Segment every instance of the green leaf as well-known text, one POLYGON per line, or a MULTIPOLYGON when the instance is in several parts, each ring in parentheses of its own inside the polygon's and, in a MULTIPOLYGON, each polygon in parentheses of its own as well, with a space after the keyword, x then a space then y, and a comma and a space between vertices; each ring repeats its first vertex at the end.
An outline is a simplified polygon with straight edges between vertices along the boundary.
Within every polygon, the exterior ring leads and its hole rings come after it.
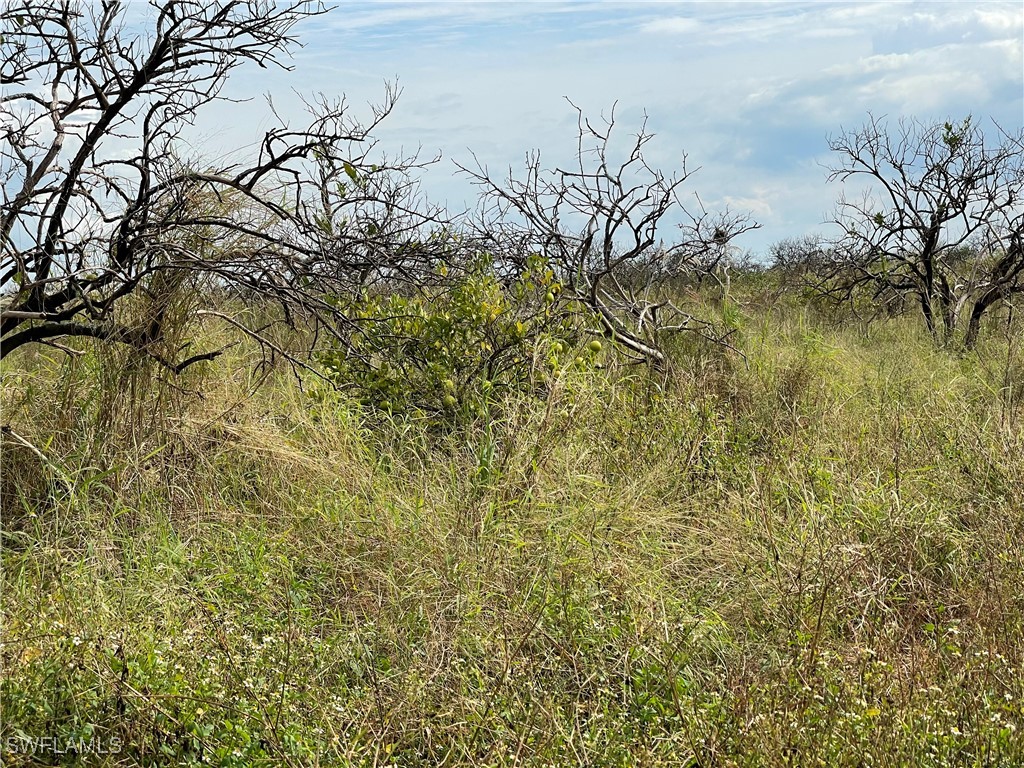
POLYGON ((345 172, 353 182, 358 181, 358 174, 356 168, 352 164, 347 161, 344 161, 343 165, 345 172))

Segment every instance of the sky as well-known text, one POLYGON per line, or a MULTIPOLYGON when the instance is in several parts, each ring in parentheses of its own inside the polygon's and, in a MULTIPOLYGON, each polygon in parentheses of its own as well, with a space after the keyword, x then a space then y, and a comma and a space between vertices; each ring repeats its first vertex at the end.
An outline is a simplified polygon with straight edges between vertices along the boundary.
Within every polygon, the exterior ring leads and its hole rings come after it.
POLYGON ((863 124, 868 115, 956 121, 970 113, 993 131, 991 120, 1012 131, 1024 126, 1024 2, 1012 2, 615 2, 339 2, 334 10, 295 29, 303 47, 295 49, 290 72, 244 67, 234 73, 224 93, 250 102, 211 105, 200 118, 193 134, 196 150, 210 155, 253 142, 270 123, 264 93, 270 93, 281 116, 301 122, 299 93, 346 97, 355 116, 370 115, 368 104, 382 100, 385 81, 397 81, 402 92, 395 109, 375 135, 388 153, 414 152, 443 158, 422 176, 425 195, 456 210, 475 204, 476 191, 453 163, 472 164, 474 155, 499 175, 522 168, 527 150, 540 150, 546 167, 570 162, 575 148, 576 117, 566 97, 595 118, 613 107, 623 143, 647 116, 647 128, 656 135, 648 146, 647 159, 667 173, 680 169, 684 152, 689 170, 700 167, 685 184, 684 199, 696 192, 709 210, 727 207, 749 214, 762 225, 735 245, 763 254, 774 241, 823 232, 840 187, 827 183, 828 137, 863 124))

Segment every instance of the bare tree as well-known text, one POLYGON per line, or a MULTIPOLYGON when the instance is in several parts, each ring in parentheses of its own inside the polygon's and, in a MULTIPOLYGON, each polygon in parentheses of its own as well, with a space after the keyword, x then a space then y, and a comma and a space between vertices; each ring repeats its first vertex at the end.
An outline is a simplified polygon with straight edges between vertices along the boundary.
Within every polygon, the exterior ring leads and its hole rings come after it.
POLYGON ((785 275, 786 279, 797 282, 806 276, 813 276, 819 273, 830 264, 830 256, 819 235, 808 234, 800 237, 783 239, 772 244, 769 250, 770 268, 785 275))
POLYGON ((659 343, 666 333, 689 330, 724 341, 709 324, 678 308, 663 288, 669 279, 683 275, 710 272, 725 260, 734 237, 757 226, 742 215, 708 213, 695 195, 692 208, 684 206, 679 195, 690 174, 684 163, 678 175, 667 176, 647 162, 643 151, 654 136, 646 130, 646 119, 620 160, 615 160, 615 112, 595 125, 574 104, 579 122, 575 167, 543 169, 539 152, 528 153, 524 178, 495 179, 479 162, 474 169, 459 167, 479 185, 492 205, 487 230, 516 233, 514 239, 525 254, 532 251, 545 255, 564 284, 563 297, 584 303, 601 323, 601 333, 646 360, 661 365, 665 359, 659 343), (673 245, 664 245, 664 228, 676 218, 677 227, 673 245))
MULTIPOLYGON (((127 17, 128 6, 115 0, 81 4, 65 0, 25 0, 4 5, 0 40, 0 170, 4 201, 0 214, 0 326, 4 355, 28 343, 58 344, 59 337, 85 336, 128 344, 174 370, 217 355, 217 351, 181 358, 184 349, 162 349, 165 321, 158 292, 188 279, 276 301, 288 320, 307 312, 335 331, 345 320, 337 316, 329 296, 377 277, 398 274, 430 261, 438 246, 423 233, 440 220, 438 211, 420 212, 411 172, 418 161, 371 161, 373 129, 388 115, 398 94, 392 87, 364 124, 351 119, 343 100, 308 100, 308 123, 295 129, 283 121, 266 133, 248 161, 207 165, 185 155, 183 132, 201 109, 219 99, 225 80, 238 65, 285 66, 296 24, 327 12, 321 2, 252 0, 173 0, 152 3, 146 32, 137 31, 139 20, 127 17), (124 309, 144 298, 153 306, 141 319, 124 309)), ((260 339, 259 332, 220 312, 223 317, 260 339)))
POLYGON ((851 185, 863 179, 869 187, 860 197, 841 197, 834 221, 843 230, 832 245, 832 262, 823 288, 829 293, 848 296, 865 287, 880 296, 901 295, 912 299, 919 309, 931 334, 943 344, 954 339, 966 322, 962 341, 968 349, 976 344, 982 318, 990 307, 1024 290, 1024 130, 1013 134, 997 129, 1000 138, 993 143, 970 117, 957 124, 901 121, 893 131, 880 119, 873 118, 863 127, 831 139, 830 148, 839 155, 829 179, 851 185))

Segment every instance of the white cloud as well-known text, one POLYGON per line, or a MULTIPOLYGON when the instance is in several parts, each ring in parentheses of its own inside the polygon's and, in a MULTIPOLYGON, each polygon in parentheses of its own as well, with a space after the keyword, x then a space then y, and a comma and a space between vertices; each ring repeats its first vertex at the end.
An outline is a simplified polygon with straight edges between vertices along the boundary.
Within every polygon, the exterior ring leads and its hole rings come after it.
MULTIPOLYGON (((790 90, 813 87, 814 93, 800 98, 800 102, 817 114, 820 119, 834 119, 852 111, 896 108, 905 113, 963 111, 963 107, 982 106, 991 98, 993 88, 999 84, 1021 80, 1021 50, 1019 44, 995 41, 977 45, 954 44, 922 49, 910 53, 874 55, 827 68, 813 77, 790 85, 790 90)), ((785 98, 785 94, 777 89, 773 96, 785 98)))
POLYGON ((973 9, 974 14, 981 26, 997 34, 1019 39, 1024 36, 1024 7, 1020 6, 1014 8, 999 8, 977 7, 973 9))
POLYGON ((640 32, 650 34, 670 34, 674 35, 685 34, 691 34, 700 30, 703 26, 700 21, 693 18, 677 16, 653 19, 640 24, 640 32))
POLYGON ((726 195, 722 198, 725 203, 731 210, 748 212, 756 219, 762 221, 773 216, 773 210, 771 205, 768 200, 762 197, 743 197, 726 195))

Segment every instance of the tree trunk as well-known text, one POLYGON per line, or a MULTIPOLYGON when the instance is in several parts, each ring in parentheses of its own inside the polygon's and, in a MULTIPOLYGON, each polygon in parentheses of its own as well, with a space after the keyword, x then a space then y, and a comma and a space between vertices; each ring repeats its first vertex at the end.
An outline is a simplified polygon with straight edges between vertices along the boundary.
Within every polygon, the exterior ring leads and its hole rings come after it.
POLYGON ((929 333, 935 338, 937 334, 933 309, 930 298, 926 292, 919 292, 919 299, 920 305, 929 333))
POLYGON ((938 299, 943 323, 944 337, 944 341, 948 343, 952 341, 954 337, 956 328, 956 309, 953 297, 953 293, 945 276, 940 274, 937 279, 938 287, 938 299))
POLYGON ((964 342, 965 349, 972 350, 976 345, 980 329, 980 323, 984 314, 991 305, 998 299, 1000 294, 995 291, 988 291, 979 298, 973 305, 964 342))

